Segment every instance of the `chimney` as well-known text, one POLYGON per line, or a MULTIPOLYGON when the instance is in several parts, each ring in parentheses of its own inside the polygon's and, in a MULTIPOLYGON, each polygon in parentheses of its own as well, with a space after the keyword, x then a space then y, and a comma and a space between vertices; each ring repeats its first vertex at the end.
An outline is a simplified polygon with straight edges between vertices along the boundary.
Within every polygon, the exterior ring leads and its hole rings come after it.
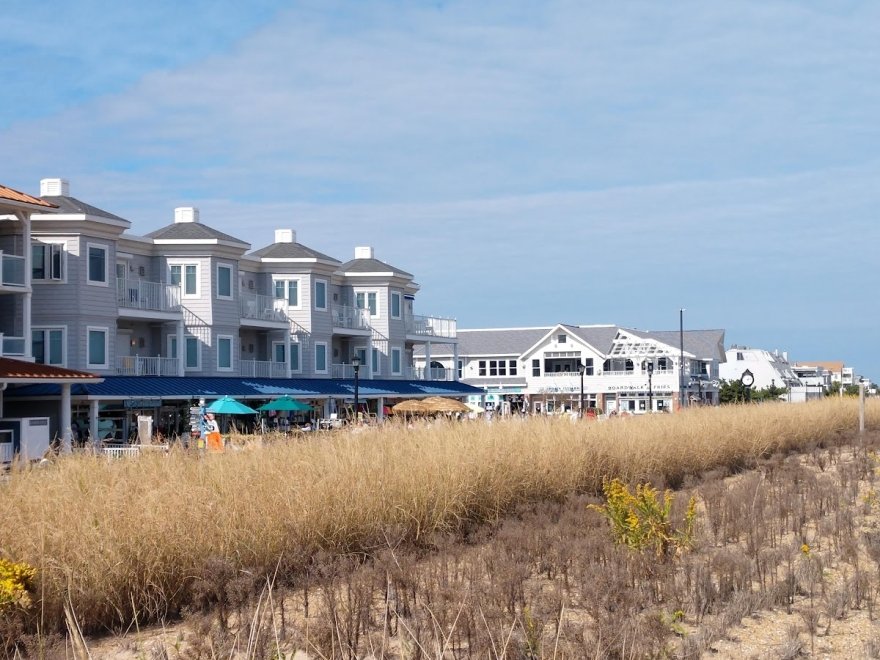
POLYGON ((360 247, 355 247, 355 251, 354 256, 355 259, 374 259, 374 252, 372 247, 366 246, 360 247))
POLYGON ((783 360, 786 362, 788 362, 788 352, 786 351, 785 350, 782 354, 783 360))
POLYGON ((290 229, 275 229, 275 243, 296 243, 296 234, 294 230, 290 229))
POLYGON ((40 197, 65 196, 69 196, 69 184, 68 180, 60 178, 47 178, 40 181, 40 197))
POLYGON ((178 207, 174 209, 174 223, 199 223, 199 210, 194 207, 178 207))

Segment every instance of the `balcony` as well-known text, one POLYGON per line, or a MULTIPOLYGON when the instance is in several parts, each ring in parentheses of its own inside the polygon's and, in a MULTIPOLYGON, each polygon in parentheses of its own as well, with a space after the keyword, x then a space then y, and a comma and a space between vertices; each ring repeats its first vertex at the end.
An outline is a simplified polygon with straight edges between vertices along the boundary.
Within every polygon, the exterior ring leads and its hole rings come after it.
POLYGON ((240 375, 243 377, 266 378, 287 378, 286 364, 282 362, 251 360, 240 360, 240 375))
POLYGON ((453 370, 445 368, 435 367, 428 369, 424 367, 404 367, 403 371, 403 375, 406 379, 415 380, 455 381, 453 370))
POLYGON ((141 280, 132 280, 120 277, 117 281, 117 304, 120 309, 128 309, 149 312, 177 313, 181 311, 181 287, 177 285, 141 280))
POLYGON ((5 254, 0 250, 0 285, 4 286, 19 287, 25 287, 25 258, 21 256, 5 254))
POLYGON ((239 293, 240 305, 240 316, 242 320, 252 321, 254 325, 277 324, 289 324, 288 305, 286 300, 269 296, 243 291, 239 293))
POLYGON ((116 371, 117 375, 132 376, 177 376, 179 373, 179 359, 159 356, 153 357, 136 356, 119 356, 117 359, 117 366, 116 371))
POLYGON ((457 320, 437 317, 413 315, 405 318, 406 334, 411 335, 430 337, 434 337, 457 338, 457 320))
POLYGON ((0 333, 0 356, 5 357, 21 357, 25 356, 25 337, 8 336, 0 333))
POLYGON ((332 310, 333 327, 338 329, 340 328, 369 331, 370 327, 369 321, 370 319, 368 311, 349 306, 341 305, 332 305, 331 312, 332 310))

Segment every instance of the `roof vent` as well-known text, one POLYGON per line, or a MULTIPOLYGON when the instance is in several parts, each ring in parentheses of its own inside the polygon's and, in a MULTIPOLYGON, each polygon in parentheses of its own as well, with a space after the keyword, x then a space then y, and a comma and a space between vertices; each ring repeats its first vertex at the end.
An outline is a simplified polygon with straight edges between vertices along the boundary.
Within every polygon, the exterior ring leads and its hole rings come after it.
POLYGON ((174 223, 199 223, 199 210, 194 207, 178 207, 174 209, 174 223))
POLYGON ((294 230, 290 229, 275 229, 275 243, 296 243, 296 234, 294 230))
POLYGON ((49 196, 69 196, 69 184, 68 180, 60 178, 48 178, 40 180, 40 196, 44 197, 49 196))
POLYGON ((374 252, 372 247, 363 246, 361 247, 355 247, 354 258, 357 259, 374 259, 374 252))

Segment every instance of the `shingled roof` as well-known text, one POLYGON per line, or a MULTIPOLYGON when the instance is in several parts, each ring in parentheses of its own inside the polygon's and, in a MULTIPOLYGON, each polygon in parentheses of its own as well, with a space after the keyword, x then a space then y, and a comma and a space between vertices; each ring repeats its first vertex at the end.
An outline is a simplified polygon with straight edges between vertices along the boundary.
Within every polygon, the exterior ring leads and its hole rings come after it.
POLYGON ((119 216, 84 202, 76 198, 68 196, 44 196, 42 199, 50 204, 58 207, 60 213, 77 214, 83 214, 96 217, 100 217, 128 223, 129 221, 119 216))
POLYGON ((250 248, 250 244, 237 238, 219 231, 199 222, 180 222, 173 223, 147 234, 146 237, 156 240, 203 240, 208 239, 221 240, 231 242, 245 246, 250 248))
POLYGON ((359 273, 391 273, 394 275, 411 279, 414 278, 412 274, 374 258, 361 258, 349 261, 341 266, 340 270, 344 272, 359 273))
POLYGON ((337 263, 341 263, 339 260, 298 243, 282 242, 277 242, 253 252, 248 255, 261 258, 284 259, 318 259, 337 263))

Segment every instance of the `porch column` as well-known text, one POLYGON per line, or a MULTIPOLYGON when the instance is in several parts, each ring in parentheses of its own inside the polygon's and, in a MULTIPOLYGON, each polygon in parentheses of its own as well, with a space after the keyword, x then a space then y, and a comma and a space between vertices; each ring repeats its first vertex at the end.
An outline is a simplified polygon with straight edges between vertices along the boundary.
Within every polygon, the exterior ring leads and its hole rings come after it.
POLYGON ((384 411, 385 403, 384 405, 385 398, 380 396, 377 400, 377 421, 381 422, 384 421, 385 416, 384 415, 384 411))
POLYGON ((453 347, 453 362, 452 369, 453 367, 452 380, 455 381, 459 381, 459 367, 458 369, 459 359, 458 344, 454 342, 453 347))
POLYGON ((29 359, 33 357, 32 348, 32 334, 31 327, 32 305, 32 259, 31 236, 31 221, 28 213, 23 211, 22 216, 23 233, 22 231, 24 264, 24 282, 26 290, 23 300, 23 321, 24 351, 25 357, 29 359))
MULTIPOLYGON (((285 376, 288 380, 292 377, 291 360, 291 351, 292 347, 291 342, 291 334, 289 326, 284 330, 285 348, 285 359, 286 363, 285 368, 285 376)), ((272 359, 274 359, 273 355, 272 359)))
POLYGON ((182 318, 176 322, 177 354, 178 363, 177 368, 178 373, 177 375, 181 377, 185 375, 185 363, 186 349, 184 337, 184 322, 182 318))
POLYGON ((424 378, 426 380, 432 380, 431 373, 431 343, 429 340, 425 345, 425 352, 426 356, 424 378))
POLYGON ((99 400, 91 400, 89 403, 89 429, 91 441, 96 448, 100 446, 100 439, 98 433, 99 400))
POLYGON ((64 455, 72 452, 71 440, 72 436, 71 423, 71 383, 62 383, 61 388, 60 430, 62 438, 61 451, 64 455))

